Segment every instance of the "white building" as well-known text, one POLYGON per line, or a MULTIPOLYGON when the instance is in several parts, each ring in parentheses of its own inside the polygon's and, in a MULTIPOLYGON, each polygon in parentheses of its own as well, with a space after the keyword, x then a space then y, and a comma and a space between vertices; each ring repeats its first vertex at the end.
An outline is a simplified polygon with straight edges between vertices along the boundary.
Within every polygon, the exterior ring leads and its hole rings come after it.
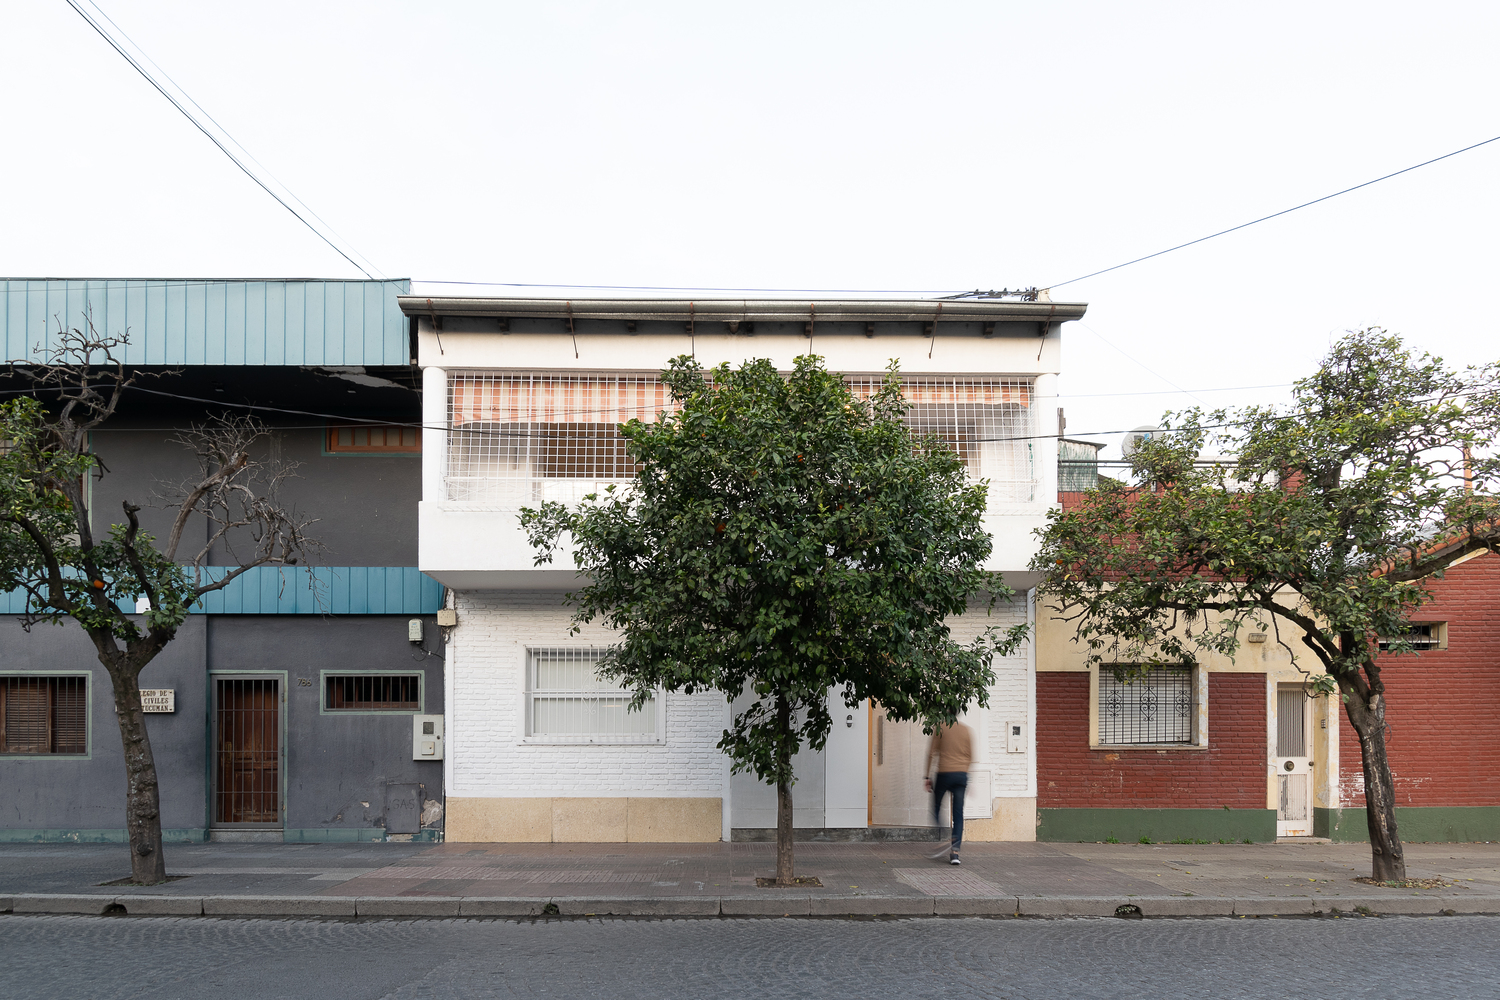
MULTIPOLYGON (((955 638, 1032 618, 1028 561, 1057 492, 1054 405, 1062 323, 1083 316, 1082 304, 1002 301, 578 300, 405 296, 400 305, 415 322, 418 360, 424 371, 424 446, 419 568, 451 589, 458 623, 448 630, 445 698, 447 838, 453 841, 712 841, 775 827, 774 791, 745 774, 731 778, 727 758, 715 748, 731 711, 721 696, 664 694, 639 715, 622 712, 623 696, 594 679, 590 664, 613 637, 598 627, 573 635, 563 593, 578 582, 567 554, 540 568, 517 521, 518 509, 549 499, 572 501, 632 474, 616 424, 633 417, 652 420, 668 398, 656 377, 674 355, 692 354, 706 367, 764 356, 789 371, 796 356, 812 351, 853 380, 876 379, 896 357, 914 404, 911 420, 955 442, 973 473, 991 482, 987 524, 996 541, 991 563, 1019 594, 993 618, 978 612, 953 623, 955 638)), ((926 824, 920 729, 884 722, 878 707, 849 711, 836 702, 834 730, 823 753, 804 752, 796 761, 795 824, 841 831, 926 824)), ((966 809, 969 839, 1035 839, 1034 654, 1030 644, 996 667, 990 707, 967 714, 979 740, 966 809)))

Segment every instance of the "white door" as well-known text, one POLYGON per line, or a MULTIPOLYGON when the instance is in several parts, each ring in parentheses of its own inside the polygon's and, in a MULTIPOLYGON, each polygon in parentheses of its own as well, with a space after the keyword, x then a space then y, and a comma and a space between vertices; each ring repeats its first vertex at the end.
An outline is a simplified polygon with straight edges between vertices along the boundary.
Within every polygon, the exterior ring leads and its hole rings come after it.
POLYGON ((1301 685, 1278 685, 1276 703, 1276 744, 1272 761, 1278 789, 1277 824, 1277 837, 1312 836, 1312 766, 1311 727, 1312 702, 1301 685))
POLYGON ((871 758, 870 775, 870 826, 931 826, 930 795, 923 786, 928 766, 926 758, 929 739, 918 722, 896 722, 886 718, 883 708, 877 705, 873 709, 868 740, 871 758))

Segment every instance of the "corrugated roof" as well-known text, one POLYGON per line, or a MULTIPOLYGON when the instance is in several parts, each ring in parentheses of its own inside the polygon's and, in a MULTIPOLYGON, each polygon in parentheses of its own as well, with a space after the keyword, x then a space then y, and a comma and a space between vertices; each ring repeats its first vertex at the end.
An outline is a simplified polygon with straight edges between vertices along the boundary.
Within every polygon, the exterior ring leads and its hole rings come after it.
POLYGON ((396 298, 410 289, 409 278, 384 281, 335 281, 311 279, 102 279, 0 278, 0 345, 5 349, 0 361, 35 361, 54 342, 60 322, 71 328, 81 328, 91 310, 96 331, 110 335, 128 334, 130 342, 122 360, 133 365, 405 365, 410 362, 408 324, 396 298))

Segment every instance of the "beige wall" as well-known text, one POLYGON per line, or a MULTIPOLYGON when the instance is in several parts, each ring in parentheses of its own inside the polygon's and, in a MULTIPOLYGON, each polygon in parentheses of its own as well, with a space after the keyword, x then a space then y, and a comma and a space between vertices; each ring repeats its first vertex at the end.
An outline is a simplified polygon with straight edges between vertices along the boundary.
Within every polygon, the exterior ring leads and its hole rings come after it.
MULTIPOLYGON (((1084 642, 1076 640, 1076 622, 1061 620, 1057 611, 1042 598, 1037 601, 1036 615, 1037 671, 1087 671, 1089 650, 1084 642)), ((1267 640, 1262 643, 1249 643, 1248 634, 1259 630, 1252 622, 1242 625, 1240 633, 1241 646, 1233 659, 1223 655, 1201 652, 1199 662, 1210 671, 1266 672, 1293 669, 1291 654, 1277 640, 1275 625, 1267 617, 1267 640)), ((1308 671, 1321 672, 1321 666, 1311 651, 1302 649, 1300 635, 1292 635, 1282 622, 1280 638, 1299 652, 1299 664, 1308 671)))
POLYGON ((1036 799, 1032 797, 1005 797, 993 799, 993 818, 970 819, 966 815, 964 827, 964 842, 1036 841, 1036 799))
POLYGON ((447 842, 497 843, 550 842, 612 843, 637 842, 698 843, 720 841, 723 805, 721 798, 605 797, 532 798, 448 797, 445 838, 447 842))

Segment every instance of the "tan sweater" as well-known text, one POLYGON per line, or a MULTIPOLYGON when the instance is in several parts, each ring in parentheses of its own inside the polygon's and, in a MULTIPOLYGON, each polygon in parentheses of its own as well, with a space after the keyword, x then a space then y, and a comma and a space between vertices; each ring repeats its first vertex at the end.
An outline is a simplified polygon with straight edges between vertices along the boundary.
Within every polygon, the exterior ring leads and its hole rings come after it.
POLYGON ((937 755, 939 760, 937 769, 939 773, 968 771, 972 760, 972 734, 969 727, 960 722, 934 732, 931 740, 927 759, 929 764, 933 755, 937 755))

